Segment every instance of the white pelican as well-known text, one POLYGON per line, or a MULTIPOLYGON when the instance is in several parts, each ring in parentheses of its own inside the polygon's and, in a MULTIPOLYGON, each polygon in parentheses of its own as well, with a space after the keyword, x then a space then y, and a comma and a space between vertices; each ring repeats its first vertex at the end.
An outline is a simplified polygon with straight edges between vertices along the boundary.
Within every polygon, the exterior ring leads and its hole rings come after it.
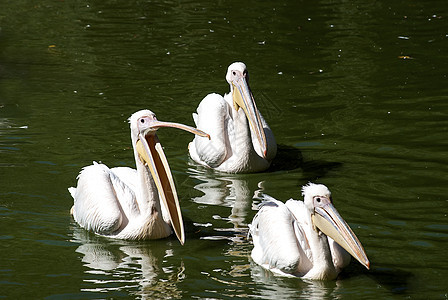
POLYGON ((75 201, 71 211, 76 222, 82 227, 104 236, 121 239, 157 239, 169 236, 172 232, 170 224, 182 245, 185 241, 183 222, 175 187, 170 169, 161 145, 156 134, 157 129, 161 127, 173 127, 185 130, 203 136, 208 136, 204 132, 182 124, 163 122, 157 120, 154 113, 148 110, 142 110, 133 114, 129 119, 136 166, 136 170, 126 167, 118 167, 110 169, 103 164, 94 163, 84 168, 79 174, 76 188, 68 188, 75 201))
POLYGON ((193 118, 198 129, 207 131, 210 135, 210 141, 196 136, 189 146, 189 152, 192 159, 202 165, 227 173, 244 173, 264 171, 268 168, 277 151, 277 147, 273 133, 257 108, 256 104, 248 83, 248 74, 245 64, 240 62, 235 62, 228 67, 226 79, 230 86, 230 93, 223 96, 213 93, 208 95, 202 100, 197 109, 197 113, 193 113, 193 118))
POLYGON ((350 254, 369 270, 370 264, 365 252, 357 237, 339 214, 332 203, 331 194, 325 185, 310 183, 302 188, 303 201, 289 200, 285 203, 268 196, 264 196, 267 201, 262 206, 249 226, 254 246, 251 255, 254 262, 269 270, 282 275, 296 276, 315 280, 335 279, 339 273, 350 261, 350 254))

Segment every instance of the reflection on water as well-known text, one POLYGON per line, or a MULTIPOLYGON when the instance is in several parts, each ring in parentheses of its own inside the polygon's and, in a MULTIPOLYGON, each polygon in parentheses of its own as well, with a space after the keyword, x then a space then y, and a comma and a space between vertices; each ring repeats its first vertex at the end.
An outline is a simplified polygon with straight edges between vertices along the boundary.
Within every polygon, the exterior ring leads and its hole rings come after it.
POLYGON ((192 178, 199 179, 201 182, 194 186, 195 189, 203 193, 203 195, 191 198, 195 203, 209 205, 221 206, 231 208, 231 212, 228 218, 229 222, 232 223, 236 231, 243 231, 247 230, 246 218, 249 212, 252 208, 252 200, 254 193, 250 190, 248 181, 234 174, 225 174, 207 170, 206 171, 201 167, 196 168, 190 167, 188 172, 192 178))
POLYGON ((84 280, 84 285, 81 292, 94 293, 127 292, 138 295, 144 299, 159 298, 179 298, 181 294, 176 285, 184 279, 184 267, 182 261, 177 265, 168 265, 168 259, 174 255, 174 251, 165 243, 159 243, 152 241, 148 243, 135 243, 118 240, 111 240, 97 236, 78 227, 74 227, 72 242, 81 244, 75 251, 83 255, 81 260, 86 268, 84 280))
POLYGON ((288 278, 277 276, 251 261, 251 276, 254 281, 255 282, 264 286, 260 291, 263 299, 285 299, 290 298, 315 299, 340 299, 338 292, 342 285, 342 282, 338 281, 323 281, 301 280, 297 278, 288 278))

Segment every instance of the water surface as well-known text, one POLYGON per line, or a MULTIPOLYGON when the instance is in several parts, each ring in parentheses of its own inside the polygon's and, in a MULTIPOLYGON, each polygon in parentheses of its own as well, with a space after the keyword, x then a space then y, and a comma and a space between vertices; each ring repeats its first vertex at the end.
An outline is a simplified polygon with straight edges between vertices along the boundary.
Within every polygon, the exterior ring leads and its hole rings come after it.
POLYGON ((220 1, 216 3, 185 1, 39 1, 3 1, 0 5, 0 230, 2 260, 0 267, 0 298, 90 299, 105 298, 265 298, 342 299, 447 298, 448 261, 444 252, 448 235, 447 161, 448 99, 448 5, 441 1, 292 1, 260 2, 220 1), (74 185, 80 169, 95 160, 111 166, 134 166, 127 118, 138 109, 149 108, 161 119, 194 125, 191 116, 201 99, 210 92, 226 93, 229 89, 224 77, 228 65, 234 61, 245 61, 251 75, 251 84, 258 106, 274 131, 280 151, 271 169, 264 173, 244 175, 220 174, 197 166, 189 160, 186 148, 193 136, 166 128, 158 133, 174 174, 186 226, 187 240, 183 247, 173 238, 149 242, 127 242, 98 237, 79 228, 68 213, 73 202, 66 188, 74 185), (260 201, 252 197, 259 190, 283 201, 300 197, 300 186, 310 181, 325 183, 332 191, 336 206, 362 242, 372 263, 370 272, 354 261, 334 282, 311 282, 274 276, 250 261, 251 241, 247 239, 247 228, 260 201))

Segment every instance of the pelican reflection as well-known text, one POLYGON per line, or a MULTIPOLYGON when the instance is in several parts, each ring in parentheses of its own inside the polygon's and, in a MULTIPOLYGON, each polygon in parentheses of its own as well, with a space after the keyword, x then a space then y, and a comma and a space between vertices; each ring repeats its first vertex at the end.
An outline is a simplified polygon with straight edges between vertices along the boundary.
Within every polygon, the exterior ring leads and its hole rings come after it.
POLYGON ((211 216, 210 223, 212 218, 219 218, 226 219, 233 224, 235 230, 247 231, 248 215, 252 210, 252 204, 254 191, 251 189, 249 181, 245 179, 240 175, 230 174, 221 174, 214 172, 204 172, 200 169, 189 168, 188 172, 192 178, 200 180, 200 182, 193 187, 204 194, 196 197, 192 197, 192 201, 198 204, 226 207, 231 209, 230 215, 225 217, 219 216, 211 216))
POLYGON ((171 263, 170 257, 174 255, 174 251, 166 242, 130 242, 119 240, 112 240, 94 235, 76 226, 74 229, 72 242, 80 244, 75 251, 83 255, 81 260, 86 268, 83 292, 100 293, 126 292, 144 299, 161 298, 159 297, 180 298, 182 293, 177 288, 177 284, 183 280, 183 264, 181 260, 178 266, 171 263))
POLYGON ((289 278, 278 276, 258 265, 255 262, 251 261, 250 268, 251 277, 255 283, 263 285, 264 289, 260 289, 260 297, 264 299, 310 299, 314 300, 321 299, 340 299, 341 297, 340 289, 342 288, 342 281, 327 281, 305 280, 297 280, 297 278, 289 278))

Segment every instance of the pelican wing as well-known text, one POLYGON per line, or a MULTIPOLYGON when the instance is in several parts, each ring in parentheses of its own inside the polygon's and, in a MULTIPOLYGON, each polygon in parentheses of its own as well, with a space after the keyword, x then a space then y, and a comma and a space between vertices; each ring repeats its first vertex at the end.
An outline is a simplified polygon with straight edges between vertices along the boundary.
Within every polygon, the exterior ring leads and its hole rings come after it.
POLYGON ((263 204, 250 226, 250 234, 252 235, 254 247, 251 254, 252 259, 258 264, 275 272, 283 274, 299 275, 306 272, 306 268, 311 265, 304 251, 303 246, 306 242, 305 234, 294 216, 285 204, 276 200, 271 200, 263 204))
POLYGON ((210 139, 205 138, 203 137, 195 136, 194 140, 190 143, 189 150, 191 158, 198 163, 214 168, 220 165, 227 157, 228 142, 226 142, 226 119, 228 116, 228 105, 222 96, 217 94, 209 94, 202 100, 197 109, 197 115, 193 114, 194 120, 198 129, 205 131, 210 135, 210 139))
POLYGON ((118 177, 122 182, 124 184, 128 187, 133 191, 137 191, 137 185, 138 181, 137 170, 129 167, 114 167, 110 169, 112 173, 118 177))
POLYGON ((108 235, 113 234, 122 229, 129 222, 126 213, 138 210, 135 200, 135 195, 131 188, 123 181, 110 169, 105 165, 95 163, 82 169, 78 177, 78 184, 76 188, 71 188, 70 191, 74 199, 74 205, 72 211, 75 221, 79 223, 84 228, 103 235, 108 235), (101 185, 101 189, 97 188, 101 185))

